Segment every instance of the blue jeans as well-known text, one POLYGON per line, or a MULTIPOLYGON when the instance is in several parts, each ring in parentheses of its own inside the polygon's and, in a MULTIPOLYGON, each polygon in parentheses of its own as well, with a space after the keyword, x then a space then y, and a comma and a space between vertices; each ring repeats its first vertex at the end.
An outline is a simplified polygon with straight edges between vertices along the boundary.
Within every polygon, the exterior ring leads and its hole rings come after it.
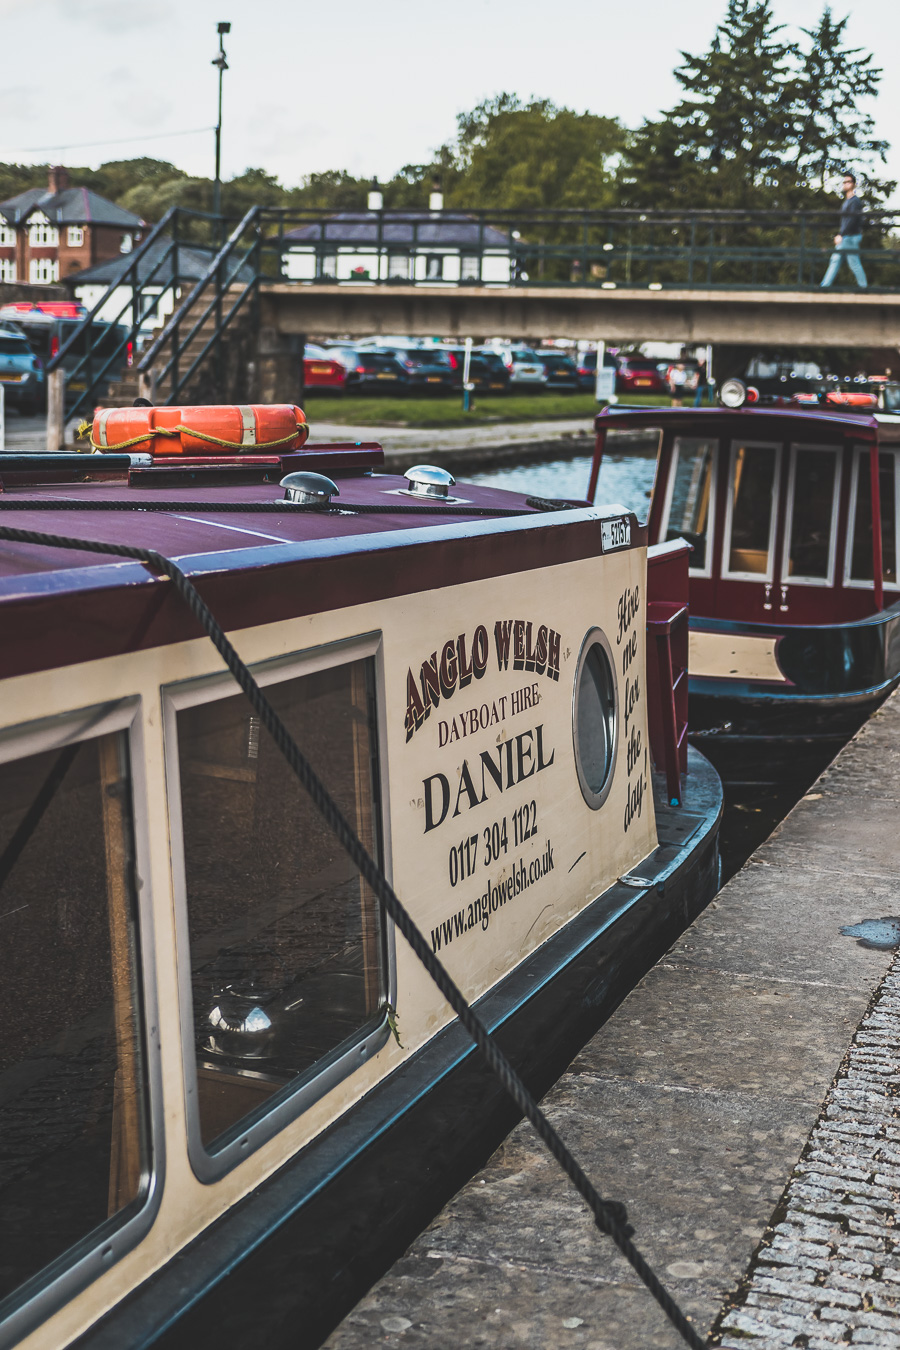
POLYGON ((862 234, 852 236, 843 236, 832 255, 825 275, 821 283, 822 289, 831 286, 839 270, 842 259, 846 260, 860 288, 867 288, 867 279, 859 256, 862 240, 862 234))

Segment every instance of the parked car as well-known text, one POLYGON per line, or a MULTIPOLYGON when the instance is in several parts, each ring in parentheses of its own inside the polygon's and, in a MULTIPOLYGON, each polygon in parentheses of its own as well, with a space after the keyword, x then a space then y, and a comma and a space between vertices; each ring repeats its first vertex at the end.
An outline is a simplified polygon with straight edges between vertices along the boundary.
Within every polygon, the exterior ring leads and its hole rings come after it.
MULTIPOLYGON (((579 390, 593 393, 596 387, 597 353, 596 348, 578 354, 576 365, 579 390)), ((617 369, 617 362, 615 356, 605 351, 603 365, 608 368, 617 369)))
POLYGON ((514 348, 503 353, 503 359, 510 373, 510 384, 515 389, 530 388, 534 389, 546 387, 547 377, 543 363, 533 350, 526 348, 514 348))
MULTIPOLYGON (((23 311, 14 304, 0 306, 0 318, 14 321, 24 334, 32 350, 40 360, 44 370, 79 326, 79 319, 46 312, 47 304, 23 311)), ((92 362, 94 372, 99 372, 108 358, 113 358, 103 377, 104 394, 107 384, 120 381, 124 369, 131 364, 133 353, 128 326, 98 322, 93 325, 92 362)), ((64 358, 63 367, 66 373, 66 402, 71 402, 87 388, 88 372, 81 362, 87 351, 88 336, 86 330, 76 340, 64 358)))
POLYGON ((619 358, 616 377, 616 393, 625 393, 664 394, 669 392, 667 383, 655 360, 639 356, 627 356, 619 358))
POLYGON ((510 388, 511 374, 505 364, 501 355, 495 351, 486 349, 474 349, 472 356, 470 378, 476 389, 483 392, 498 393, 508 393, 510 388))
POLYGON ((4 389, 5 401, 8 407, 17 409, 28 415, 35 415, 43 403, 44 391, 44 373, 42 363, 32 349, 24 334, 13 331, 12 325, 4 325, 0 333, 0 382, 4 389))
POLYGON ((536 354, 543 364, 547 378, 546 385, 547 389, 564 390, 577 392, 579 388, 578 370, 575 361, 565 353, 557 350, 547 350, 541 349, 536 354))
POLYGON ((376 349, 360 349, 342 344, 328 347, 329 356, 338 360, 344 367, 346 373, 344 387, 346 393, 394 392, 405 391, 409 386, 409 374, 400 361, 395 352, 376 349))
POLYGON ((458 377, 455 362, 451 362, 451 354, 442 348, 434 346, 409 346, 390 350, 407 373, 408 385, 411 389, 431 390, 435 392, 452 389, 457 386, 461 377, 461 368, 458 377))
MULTIPOLYGON (((490 393, 508 393, 510 382, 510 373, 505 364, 502 355, 493 349, 481 348, 473 348, 470 360, 469 380, 476 391, 490 393)), ((454 371, 454 389, 462 390, 465 361, 465 347, 445 345, 440 350, 447 354, 454 371)))
POLYGON ((347 377, 347 368, 334 354, 315 344, 306 342, 304 356, 304 387, 308 392, 324 389, 332 393, 343 394, 347 377))

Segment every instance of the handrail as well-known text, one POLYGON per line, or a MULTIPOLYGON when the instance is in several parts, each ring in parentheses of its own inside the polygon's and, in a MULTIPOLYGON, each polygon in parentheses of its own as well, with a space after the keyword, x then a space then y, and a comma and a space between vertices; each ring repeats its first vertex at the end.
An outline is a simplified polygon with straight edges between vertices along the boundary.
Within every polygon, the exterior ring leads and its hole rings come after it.
POLYGON ((241 236, 250 223, 255 220, 262 210, 258 205, 249 209, 215 256, 206 271, 175 311, 161 333, 146 351, 137 367, 139 372, 146 373, 151 369, 154 361, 162 347, 177 331, 182 320, 208 285, 216 270, 229 254, 239 241, 241 236))
MULTIPOLYGON (((76 341, 85 330, 91 327, 97 315, 114 293, 123 283, 123 276, 113 280, 90 312, 77 326, 47 365, 47 374, 57 369, 76 341)), ((151 246, 164 232, 179 210, 176 205, 167 209, 162 218, 138 248, 130 256, 129 264, 125 271, 125 276, 134 269, 137 281, 136 268, 151 246)), ((132 288, 137 291, 137 287, 132 288)))

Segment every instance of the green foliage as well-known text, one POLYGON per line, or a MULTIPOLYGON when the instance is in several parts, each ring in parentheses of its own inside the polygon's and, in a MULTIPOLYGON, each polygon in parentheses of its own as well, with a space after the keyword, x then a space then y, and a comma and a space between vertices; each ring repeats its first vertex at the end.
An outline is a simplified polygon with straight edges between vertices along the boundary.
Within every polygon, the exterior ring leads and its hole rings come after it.
POLYGON ((545 99, 523 104, 513 95, 504 93, 459 116, 454 158, 455 173, 450 196, 452 204, 513 209, 573 207, 601 208, 615 204, 614 158, 625 148, 625 131, 615 119, 559 107, 545 99))
MULTIPOLYGON (((874 137, 874 120, 870 113, 859 106, 859 99, 875 97, 883 71, 873 66, 873 55, 843 45, 848 17, 835 21, 830 8, 826 5, 817 27, 803 30, 810 44, 805 54, 798 80, 798 100, 800 111, 797 127, 798 161, 803 176, 824 190, 828 176, 842 173, 849 166, 871 166, 885 158, 888 143, 874 137)), ((886 197, 896 184, 876 179, 870 167, 866 183, 866 197, 886 197)))
MULTIPOLYGON (((728 0, 726 13, 707 52, 696 56, 686 53, 674 72, 685 93, 681 101, 660 119, 648 121, 635 132, 625 156, 620 182, 623 204, 648 207, 669 206, 746 209, 822 207, 821 191, 830 172, 853 166, 865 170, 883 158, 888 145, 873 138, 873 119, 859 104, 877 93, 881 72, 872 65, 872 57, 842 45, 847 19, 835 21, 827 5, 816 29, 802 30, 809 43, 798 49, 785 39, 783 26, 776 23, 769 0, 728 0)), ((896 185, 876 179, 870 171, 864 187, 868 200, 881 199, 896 185)))

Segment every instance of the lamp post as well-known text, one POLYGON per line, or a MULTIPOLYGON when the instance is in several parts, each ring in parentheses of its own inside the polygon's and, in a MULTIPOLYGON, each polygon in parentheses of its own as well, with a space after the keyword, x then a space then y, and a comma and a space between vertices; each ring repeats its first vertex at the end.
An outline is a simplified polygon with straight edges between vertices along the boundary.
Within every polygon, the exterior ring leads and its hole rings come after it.
POLYGON ((231 26, 230 22, 219 22, 217 26, 219 37, 219 51, 212 63, 218 70, 218 116, 215 131, 215 171, 213 205, 213 215, 221 215, 221 141, 223 76, 228 67, 223 43, 224 35, 230 33, 231 26))

